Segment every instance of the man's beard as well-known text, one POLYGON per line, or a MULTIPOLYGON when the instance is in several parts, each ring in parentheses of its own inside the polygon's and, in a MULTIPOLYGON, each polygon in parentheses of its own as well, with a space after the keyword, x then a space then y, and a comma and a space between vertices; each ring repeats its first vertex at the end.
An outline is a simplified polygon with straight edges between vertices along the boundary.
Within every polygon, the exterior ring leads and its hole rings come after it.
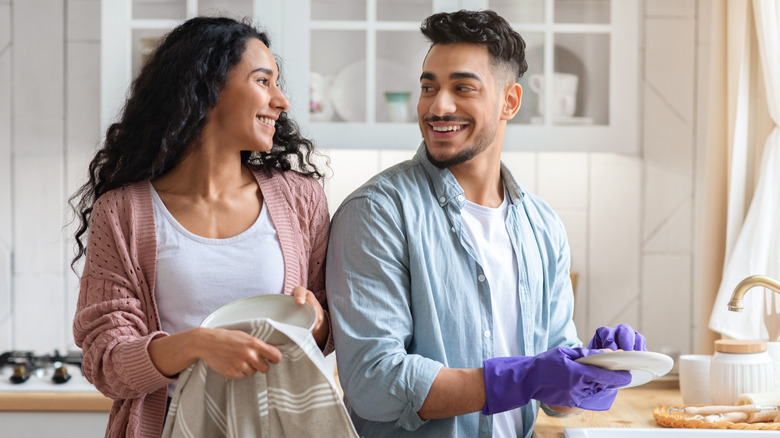
MULTIPOLYGON (((470 160, 488 148, 495 138, 497 129, 497 124, 494 124, 487 132, 475 139, 475 143, 471 145, 468 145, 454 156, 443 160, 438 160, 432 156, 426 144, 426 156, 431 163, 438 168, 444 169, 464 163, 470 160)), ((434 121, 438 120, 424 120, 424 122, 434 121)))

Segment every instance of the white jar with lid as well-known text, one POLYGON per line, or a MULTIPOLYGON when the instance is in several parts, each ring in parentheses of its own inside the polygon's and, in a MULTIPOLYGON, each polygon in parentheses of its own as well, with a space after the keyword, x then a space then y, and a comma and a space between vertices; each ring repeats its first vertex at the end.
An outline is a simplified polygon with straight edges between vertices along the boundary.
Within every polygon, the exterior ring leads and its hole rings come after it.
POLYGON ((710 392, 712 403, 716 405, 737 405, 739 395, 745 393, 760 393, 772 390, 773 372, 772 360, 767 352, 766 341, 758 340, 729 340, 715 340, 715 352, 711 361, 710 376, 710 392))

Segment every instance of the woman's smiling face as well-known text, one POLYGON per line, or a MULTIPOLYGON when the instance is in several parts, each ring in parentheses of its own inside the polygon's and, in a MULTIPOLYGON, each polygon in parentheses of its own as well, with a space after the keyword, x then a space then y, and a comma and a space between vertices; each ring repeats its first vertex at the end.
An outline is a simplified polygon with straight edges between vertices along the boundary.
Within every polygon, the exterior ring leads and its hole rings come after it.
POLYGON ((236 145, 240 150, 261 151, 269 151, 273 146, 273 138, 275 131, 275 123, 281 113, 289 108, 290 104, 278 86, 279 74, 274 56, 262 42, 256 39, 249 39, 240 62, 231 69, 216 104, 210 113, 209 124, 213 124, 211 131, 216 134, 222 144, 236 145))

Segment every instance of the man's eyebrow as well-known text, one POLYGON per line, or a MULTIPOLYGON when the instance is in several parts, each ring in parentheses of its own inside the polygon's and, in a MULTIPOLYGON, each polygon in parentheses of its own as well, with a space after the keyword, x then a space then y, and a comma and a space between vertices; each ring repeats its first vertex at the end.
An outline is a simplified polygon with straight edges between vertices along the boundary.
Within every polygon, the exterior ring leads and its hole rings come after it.
MULTIPOLYGON (((477 81, 483 82, 481 77, 474 73, 468 72, 454 72, 449 75, 450 80, 469 79, 479 80, 477 81)), ((428 80, 435 81, 436 77, 433 73, 427 72, 423 72, 420 77, 420 80, 428 80)))
POLYGON ((455 72, 449 75, 451 80, 466 79, 474 79, 479 81, 482 82, 482 79, 477 74, 469 72, 455 72))

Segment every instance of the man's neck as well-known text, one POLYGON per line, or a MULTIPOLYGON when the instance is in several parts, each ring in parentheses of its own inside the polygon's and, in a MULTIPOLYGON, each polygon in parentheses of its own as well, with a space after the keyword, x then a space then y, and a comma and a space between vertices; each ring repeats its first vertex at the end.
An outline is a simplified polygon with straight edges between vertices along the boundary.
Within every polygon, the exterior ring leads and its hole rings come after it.
POLYGON ((486 151, 465 163, 448 168, 463 189, 466 199, 476 204, 493 208, 499 207, 503 201, 504 195, 504 187, 500 170, 500 148, 496 154, 491 151, 486 151))

